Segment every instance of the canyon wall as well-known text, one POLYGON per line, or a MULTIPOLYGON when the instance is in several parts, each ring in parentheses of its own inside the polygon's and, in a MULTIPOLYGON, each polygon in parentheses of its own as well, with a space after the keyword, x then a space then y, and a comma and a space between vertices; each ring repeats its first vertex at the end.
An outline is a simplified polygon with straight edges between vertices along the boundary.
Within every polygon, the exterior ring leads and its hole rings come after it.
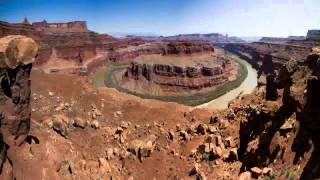
MULTIPOLYGON (((144 42, 141 38, 120 39, 114 38, 106 34, 100 34, 88 31, 85 22, 55 23, 47 23, 46 21, 33 23, 30 25, 26 19, 24 23, 13 24, 4 22, 0 22, 0 37, 12 34, 16 34, 25 35, 34 39, 39 45, 39 51, 35 65, 38 66, 44 64, 51 59, 55 60, 57 59, 61 59, 74 62, 80 65, 97 56, 101 52, 108 52, 108 56, 105 60, 119 61, 131 59, 144 54, 188 54, 207 51, 213 51, 213 46, 209 43, 194 43, 187 41, 169 41, 158 43, 149 44, 144 42)), ((100 63, 90 63, 93 64, 102 64, 100 63)))
POLYGON ((279 69, 280 67, 291 59, 295 59, 299 63, 303 63, 305 59, 308 55, 312 49, 312 45, 304 41, 300 41, 302 42, 298 44, 287 44, 289 43, 284 44, 276 43, 258 42, 247 44, 228 44, 224 47, 226 50, 234 53, 245 59, 256 68, 259 69, 262 65, 266 55, 270 55, 272 59, 274 65, 276 69, 279 69))
POLYGON ((190 54, 195 53, 214 52, 214 50, 213 46, 209 43, 202 42, 180 41, 162 41, 164 42, 152 43, 148 43, 133 47, 134 46, 130 46, 127 48, 117 50, 110 53, 109 58, 112 61, 118 61, 131 60, 141 55, 154 54, 170 55, 171 54, 190 54))
POLYGON ((14 34, 27 36, 33 38, 39 45, 39 52, 36 58, 35 66, 40 67, 44 66, 50 61, 50 65, 46 65, 49 67, 57 65, 53 62, 61 62, 61 60, 68 62, 70 66, 74 66, 76 69, 83 66, 87 67, 88 70, 93 70, 102 64, 105 64, 108 60, 115 61, 119 61, 130 60, 141 55, 148 54, 161 54, 165 55, 172 54, 188 54, 212 51, 215 51, 210 43, 203 42, 177 41, 165 41, 157 43, 147 43, 140 38, 118 39, 105 34, 99 34, 88 30, 85 22, 80 21, 64 23, 49 23, 45 21, 37 22, 30 24, 26 18, 23 23, 19 23, 13 24, 4 22, 0 22, 0 37, 14 34), (96 60, 100 62, 91 62, 96 60), (99 57, 104 54, 103 58, 99 57))
POLYGON ((36 66, 46 63, 50 58, 69 60, 76 62, 80 64, 85 61, 96 56, 98 51, 102 49, 106 50, 114 48, 114 46, 119 47, 129 42, 118 42, 118 40, 108 35, 104 34, 100 34, 92 32, 87 31, 85 27, 79 29, 78 28, 86 25, 81 25, 81 22, 72 23, 68 25, 59 26, 59 30, 56 31, 52 30, 56 27, 51 27, 50 24, 45 25, 49 27, 38 30, 43 25, 31 25, 27 23, 12 24, 4 22, 0 22, 0 37, 8 35, 24 35, 33 38, 39 45, 39 52, 37 57, 36 66), (63 28, 67 28, 69 30, 64 31, 63 28), (74 31, 72 29, 78 29, 74 31))

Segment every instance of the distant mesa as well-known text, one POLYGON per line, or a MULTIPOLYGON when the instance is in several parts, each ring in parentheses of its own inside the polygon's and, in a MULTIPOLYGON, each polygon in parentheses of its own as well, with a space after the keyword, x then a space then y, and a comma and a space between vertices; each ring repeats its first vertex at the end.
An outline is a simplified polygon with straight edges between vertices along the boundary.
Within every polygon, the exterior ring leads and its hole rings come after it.
POLYGON ((258 41, 261 42, 266 42, 277 43, 277 42, 279 43, 291 41, 301 41, 306 40, 306 37, 304 36, 289 36, 287 37, 263 37, 258 41))
POLYGON ((88 27, 87 29, 86 21, 75 21, 63 23, 49 23, 45 20, 44 20, 40 22, 34 22, 33 21, 32 26, 34 26, 37 31, 41 31, 58 32, 88 32, 88 27))
POLYGON ((34 31, 39 31, 47 33, 57 33, 62 32, 60 33, 73 32, 89 32, 88 28, 87 27, 86 21, 75 21, 60 23, 49 23, 45 20, 44 20, 40 22, 36 22, 30 23, 26 16, 21 23, 12 23, 1 22, 0 20, 0 25, 5 27, 9 27, 11 29, 20 29, 23 31, 27 30, 34 31))
POLYGON ((207 34, 182 34, 171 36, 142 36, 132 35, 128 35, 127 38, 134 38, 139 37, 147 41, 153 41, 172 40, 179 40, 198 41, 204 41, 214 43, 216 44, 221 43, 221 44, 228 43, 246 43, 246 41, 238 37, 230 36, 227 35, 229 34, 224 35, 219 33, 211 33, 207 34))
POLYGON ((312 40, 319 41, 320 39, 320 30, 309 30, 307 34, 307 40, 312 40))

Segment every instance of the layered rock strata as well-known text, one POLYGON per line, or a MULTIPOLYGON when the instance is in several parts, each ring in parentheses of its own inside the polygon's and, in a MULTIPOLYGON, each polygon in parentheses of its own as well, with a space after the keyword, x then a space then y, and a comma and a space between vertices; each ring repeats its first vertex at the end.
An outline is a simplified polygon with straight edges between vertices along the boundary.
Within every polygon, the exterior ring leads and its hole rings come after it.
POLYGON ((228 69, 230 65, 230 60, 224 59, 219 62, 215 65, 204 65, 204 64, 196 66, 185 66, 169 64, 143 64, 136 62, 132 62, 125 72, 123 77, 126 79, 142 80, 146 80, 155 84, 163 86, 176 87, 191 89, 199 89, 216 85, 220 84, 228 80, 228 69))
POLYGON ((131 60, 141 55, 156 54, 168 55, 177 54, 184 54, 203 53, 214 52, 214 49, 211 43, 199 42, 198 43, 189 41, 164 41, 166 42, 153 43, 149 43, 143 44, 139 46, 129 46, 131 47, 121 49, 111 52, 109 56, 109 60, 114 61, 120 61, 131 60))
POLYGON ((256 68, 259 70, 264 60, 264 56, 269 55, 272 59, 275 69, 279 69, 287 62, 292 58, 296 60, 300 64, 304 62, 305 57, 307 57, 311 50, 313 43, 306 41, 302 41, 298 44, 279 44, 275 43, 259 42, 247 44, 229 44, 225 46, 225 49, 238 55, 245 59, 256 68))
POLYGON ((43 23, 37 24, 19 23, 13 24, 0 21, 0 38, 9 35, 24 35, 30 37, 36 41, 39 46, 39 51, 35 65, 40 66, 49 61, 56 61, 60 59, 63 60, 81 65, 95 57, 101 52, 107 52, 130 46, 136 46, 144 43, 144 41, 137 39, 120 39, 114 38, 106 34, 100 34, 86 30, 86 25, 81 22, 73 22, 64 24, 62 23, 43 23))
POLYGON ((83 22, 57 23, 40 22, 30 24, 26 19, 23 23, 19 23, 13 24, 0 21, 0 37, 13 34, 24 35, 33 38, 39 45, 39 52, 37 56, 35 66, 40 67, 46 66, 44 67, 51 69, 59 69, 60 62, 76 69, 82 67, 87 69, 86 71, 94 70, 108 61, 120 61, 131 60, 141 55, 150 54, 189 54, 201 52, 211 52, 214 50, 211 43, 183 41, 165 41, 157 43, 147 43, 143 40, 139 38, 121 39, 115 38, 105 34, 100 34, 87 30, 86 24, 83 22), (48 62, 53 62, 48 64, 48 62))

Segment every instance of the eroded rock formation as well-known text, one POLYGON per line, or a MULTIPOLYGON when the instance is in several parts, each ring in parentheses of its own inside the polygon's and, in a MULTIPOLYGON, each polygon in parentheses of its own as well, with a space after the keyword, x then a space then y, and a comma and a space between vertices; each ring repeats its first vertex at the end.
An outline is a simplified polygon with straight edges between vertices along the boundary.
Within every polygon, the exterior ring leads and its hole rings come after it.
MULTIPOLYGON (((164 86, 168 86, 185 88, 192 89, 199 89, 216 85, 220 84, 228 80, 228 72, 227 67, 231 66, 231 62, 227 59, 222 59, 224 60, 216 61, 216 65, 207 65, 189 66, 185 66, 170 64, 142 64, 138 62, 132 62, 124 74, 124 78, 127 78, 137 80, 146 80, 153 83, 164 86)), ((200 65, 202 63, 199 61, 200 65)))
MULTIPOLYGON (((0 150, 1 154, 0 163, 1 169, 4 162, 8 161, 13 167, 22 162, 21 159, 17 159, 17 154, 19 154, 19 146, 24 143, 30 129, 30 122, 31 110, 30 99, 31 89, 30 74, 33 61, 38 49, 36 44, 32 39, 22 36, 9 36, 0 39, 0 83, 0 119, 1 123, 0 130, 0 150)), ((13 179, 17 175, 18 179, 23 177, 16 174, 20 174, 19 170, 13 168, 11 173, 13 173, 13 179)))

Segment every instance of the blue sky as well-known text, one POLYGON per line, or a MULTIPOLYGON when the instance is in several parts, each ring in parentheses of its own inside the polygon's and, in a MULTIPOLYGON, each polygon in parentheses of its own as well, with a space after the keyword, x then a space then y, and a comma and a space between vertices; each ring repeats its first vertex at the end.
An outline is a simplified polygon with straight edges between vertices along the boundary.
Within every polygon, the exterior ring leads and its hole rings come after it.
POLYGON ((217 32, 237 36, 274 36, 305 35, 308 29, 320 29, 320 0, 75 0, 0 0, 0 20, 11 22, 21 22, 25 16, 32 22, 45 19, 49 22, 63 22, 77 20, 83 20, 87 21, 89 29, 102 33, 151 33, 161 35, 170 35, 186 33, 206 33, 217 32))

